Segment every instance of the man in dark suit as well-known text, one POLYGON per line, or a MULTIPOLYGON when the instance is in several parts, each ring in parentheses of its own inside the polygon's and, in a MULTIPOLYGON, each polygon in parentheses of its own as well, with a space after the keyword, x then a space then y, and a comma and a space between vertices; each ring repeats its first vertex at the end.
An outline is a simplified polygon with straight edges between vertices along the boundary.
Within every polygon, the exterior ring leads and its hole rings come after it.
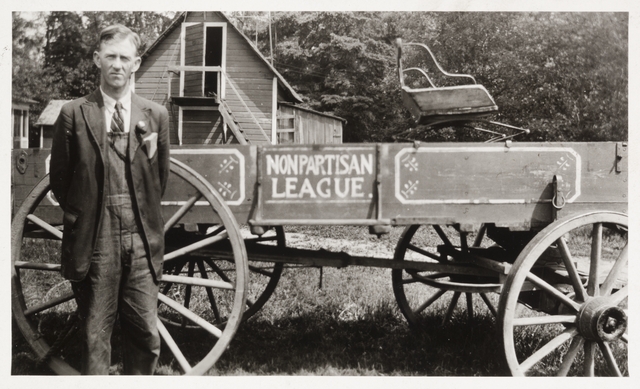
POLYGON ((169 175, 169 154, 168 113, 164 107, 135 95, 130 88, 131 75, 140 67, 139 51, 140 37, 122 24, 105 28, 100 34, 98 51, 94 52, 93 59, 101 74, 101 87, 89 95, 66 104, 62 109, 54 130, 51 163, 51 187, 63 210, 62 275, 71 280, 84 330, 82 374, 108 374, 111 354, 110 338, 117 315, 121 326, 123 342, 123 366, 125 374, 153 374, 160 350, 160 339, 156 325, 158 284, 161 276, 164 241, 161 199, 169 175))

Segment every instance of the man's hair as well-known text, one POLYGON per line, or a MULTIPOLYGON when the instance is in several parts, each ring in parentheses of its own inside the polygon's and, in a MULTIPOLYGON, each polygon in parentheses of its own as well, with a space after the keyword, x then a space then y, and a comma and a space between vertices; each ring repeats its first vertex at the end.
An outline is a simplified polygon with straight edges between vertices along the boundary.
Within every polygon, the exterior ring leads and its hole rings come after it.
POLYGON ((115 24, 104 28, 100 33, 99 37, 98 46, 98 51, 103 43, 108 42, 114 39, 123 39, 128 38, 134 46, 136 50, 136 55, 138 55, 141 42, 140 38, 138 34, 127 27, 123 25, 119 24, 115 24))

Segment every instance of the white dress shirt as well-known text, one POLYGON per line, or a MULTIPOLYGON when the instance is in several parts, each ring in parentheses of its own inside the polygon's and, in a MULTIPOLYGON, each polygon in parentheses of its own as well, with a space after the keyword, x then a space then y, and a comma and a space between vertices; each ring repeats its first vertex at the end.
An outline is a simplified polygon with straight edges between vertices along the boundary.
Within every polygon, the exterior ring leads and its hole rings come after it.
MULTIPOLYGON (((121 115, 124 123, 124 129, 123 129, 125 133, 129 132, 130 127, 131 115, 131 92, 130 90, 119 100, 123 107, 121 111, 121 115)), ((105 109, 105 120, 107 132, 111 132, 111 121, 115 108, 116 100, 104 93, 101 87, 100 89, 102 95, 104 103, 105 109)))

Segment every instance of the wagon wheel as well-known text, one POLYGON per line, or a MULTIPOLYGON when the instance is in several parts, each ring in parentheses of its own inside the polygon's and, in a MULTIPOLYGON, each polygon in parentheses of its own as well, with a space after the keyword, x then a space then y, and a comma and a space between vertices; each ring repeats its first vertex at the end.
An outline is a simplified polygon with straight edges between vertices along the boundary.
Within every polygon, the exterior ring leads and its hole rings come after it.
MULTIPOLYGON (((41 216, 47 213, 47 220, 57 211, 59 220, 62 216, 60 210, 51 205, 49 176, 45 176, 31 192, 17 212, 12 222, 12 308, 16 323, 39 360, 47 364, 56 374, 77 374, 79 365, 79 341, 73 337, 79 326, 74 317, 76 307, 69 283, 59 276, 60 240, 62 236, 61 223, 47 223, 41 216)), ((227 347, 239 326, 245 303, 247 268, 247 256, 238 225, 227 207, 210 185, 199 175, 182 163, 172 160, 170 185, 178 185, 190 196, 176 203, 177 212, 168 220, 165 229, 178 222, 197 202, 212 215, 218 216, 221 228, 215 235, 195 244, 191 244, 165 255, 165 261, 180 260, 182 256, 196 255, 198 247, 223 242, 231 246, 234 258, 229 267, 234 267, 235 278, 230 282, 210 275, 206 278, 195 273, 192 277, 181 275, 165 275, 162 282, 190 285, 194 291, 211 287, 225 291, 226 300, 219 303, 219 315, 227 325, 222 326, 207 312, 199 306, 186 308, 165 294, 158 295, 162 312, 174 311, 203 328, 203 335, 197 338, 197 348, 184 337, 184 332, 174 328, 166 328, 159 319, 158 326, 163 343, 159 366, 177 363, 177 367, 187 374, 203 374, 214 364, 227 347)))
MULTIPOLYGON (((191 255, 186 255, 181 258, 166 263, 164 269, 165 274, 173 275, 184 274, 191 278, 199 272, 201 278, 205 274, 214 273, 225 279, 233 279, 233 268, 229 269, 227 265, 230 258, 233 258, 228 249, 230 248, 228 244, 210 246, 191 255), (221 249, 225 251, 223 255, 219 255, 221 249)), ((268 300, 274 291, 281 276, 283 269, 283 263, 276 263, 249 261, 248 267, 250 276, 246 293, 246 305, 242 320, 247 320, 260 310, 268 300)), ((195 301, 204 299, 209 301, 211 311, 219 324, 224 325, 224 320, 217 317, 219 311, 216 301, 216 288, 203 288, 200 295, 194 294, 190 285, 181 285, 168 282, 161 288, 162 293, 171 296, 187 308, 195 301)), ((284 229, 279 226, 261 236, 246 237, 244 241, 247 247, 256 250, 260 250, 260 246, 266 244, 274 244, 283 248, 286 244, 284 229)), ((199 329, 200 327, 182 317, 176 322, 176 315, 163 315, 161 311, 160 318, 166 324, 172 326, 179 326, 184 328, 199 329)), ((217 233, 216 225, 208 228, 213 231, 203 235, 194 233, 181 240, 190 242, 203 239, 217 233)), ((176 248, 167 247, 167 251, 172 251, 176 248)))
POLYGON ((500 331, 505 349, 506 360, 513 375, 586 375, 628 375, 627 354, 628 350, 627 325, 628 283, 627 216, 619 213, 594 211, 558 220, 539 232, 520 254, 509 273, 500 298, 499 311, 500 331))
MULTIPOLYGON (((427 315, 428 309, 438 307, 446 310, 442 321, 442 325, 449 321, 458 305, 459 298, 464 293, 466 300, 466 308, 469 319, 473 318, 474 310, 473 306, 474 294, 478 294, 493 315, 497 316, 496 311, 486 293, 497 292, 500 287, 496 280, 470 275, 458 275, 439 272, 418 271, 411 269, 392 269, 392 281, 395 298, 401 311, 411 326, 418 327, 427 315)), ((403 261, 408 260, 421 262, 450 264, 455 263, 446 253, 459 252, 467 248, 466 234, 456 231, 460 240, 460 246, 455 246, 450 237, 441 226, 436 225, 432 226, 437 235, 441 252, 434 252, 434 237, 428 226, 412 225, 405 229, 396 247, 394 261, 403 261)), ((471 247, 479 247, 484 236, 484 227, 478 233, 471 247)))
MULTIPOLYGON (((269 299, 273 293, 278 283, 284 268, 284 264, 280 262, 271 263, 267 262, 249 261, 250 278, 247 292, 248 296, 243 320, 247 320, 260 310, 269 299)), ((255 244, 255 248, 259 249, 259 245, 275 243, 279 247, 286 247, 286 242, 285 233, 282 226, 276 226, 273 231, 269 231, 260 237, 253 237, 245 239, 246 247, 251 247, 255 244)))

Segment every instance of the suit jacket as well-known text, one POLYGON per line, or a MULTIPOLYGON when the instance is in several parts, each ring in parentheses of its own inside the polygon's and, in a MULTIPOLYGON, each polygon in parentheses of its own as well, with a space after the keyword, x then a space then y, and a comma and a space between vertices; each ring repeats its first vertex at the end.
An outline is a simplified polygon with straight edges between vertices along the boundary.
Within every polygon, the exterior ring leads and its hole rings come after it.
MULTIPOLYGON (((63 221, 64 228, 61 263, 63 277, 73 281, 82 280, 88 272, 104 210, 105 192, 104 160, 108 145, 104 113, 104 104, 100 90, 98 89, 89 95, 65 104, 62 108, 54 128, 50 167, 50 180, 52 190, 64 212, 63 221)), ((169 130, 168 113, 165 107, 142 98, 132 93, 131 102, 131 119, 128 156, 133 186, 132 201, 142 226, 141 235, 145 243, 151 266, 156 282, 161 278, 164 249, 163 219, 161 212, 161 198, 166 187, 169 173, 169 130), (157 136, 157 150, 153 150, 148 140, 157 136)))

